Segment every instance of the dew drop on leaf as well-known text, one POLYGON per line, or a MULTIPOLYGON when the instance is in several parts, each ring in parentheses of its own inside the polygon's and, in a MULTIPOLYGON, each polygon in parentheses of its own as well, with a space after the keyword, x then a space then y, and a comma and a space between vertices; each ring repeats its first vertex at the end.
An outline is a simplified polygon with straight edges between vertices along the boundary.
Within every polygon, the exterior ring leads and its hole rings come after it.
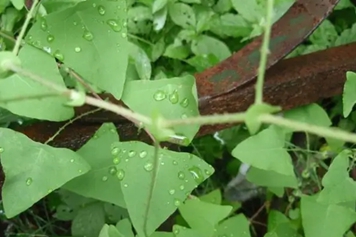
POLYGON ((128 156, 131 158, 135 156, 136 154, 137 153, 133 150, 131 150, 128 152, 128 156))
POLYGON ((174 104, 178 103, 179 99, 179 95, 177 90, 176 90, 171 94, 169 96, 169 101, 173 104, 174 104))
POLYGON ((174 200, 174 204, 176 207, 180 206, 181 202, 177 199, 174 200))
POLYGON ((64 55, 58 50, 57 49, 54 53, 54 57, 61 61, 65 60, 64 59, 64 55))
POLYGON ((90 31, 86 30, 85 30, 83 34, 83 38, 88 41, 92 41, 94 37, 92 33, 90 31))
POLYGON ((73 163, 74 161, 74 159, 71 159, 70 162, 73 163))
POLYGON ((109 173, 110 175, 114 175, 118 172, 117 171, 116 167, 110 167, 109 169, 109 173))
POLYGON ((120 182, 121 181, 124 179, 125 175, 125 171, 121 169, 117 170, 117 171, 116 175, 120 182))
POLYGON ((172 164, 173 162, 173 165, 178 165, 178 162, 175 160, 173 160, 172 164))
POLYGON ((122 27, 118 24, 116 20, 110 19, 106 21, 108 22, 107 23, 113 31, 118 32, 120 32, 122 29, 122 27))
POLYGON ((78 22, 74 21, 73 24, 75 26, 79 25, 78 24, 78 22))
POLYGON ((106 11, 104 7, 100 5, 98 7, 98 13, 101 15, 105 15, 106 11))
POLYGON ((121 159, 119 157, 116 157, 113 159, 113 163, 116 165, 120 163, 121 159))
POLYGON ((181 171, 179 172, 178 173, 178 178, 182 180, 185 178, 185 174, 181 171))
POLYGON ((188 107, 189 103, 189 100, 186 98, 184 99, 180 102, 180 105, 184 108, 188 107))
POLYGON ((175 195, 175 191, 176 190, 173 189, 169 190, 169 194, 173 195, 174 193, 175 195))
POLYGON ((161 101, 165 99, 166 97, 166 93, 164 91, 160 90, 159 90, 153 95, 155 96, 153 96, 156 101, 161 101))
POLYGON ((141 151, 139 154, 140 159, 141 158, 145 158, 147 155, 147 151, 141 151))
POLYGON ((114 147, 113 149, 112 147, 111 153, 114 157, 115 156, 119 154, 120 150, 118 147, 114 147))
POLYGON ((32 178, 27 178, 26 180, 26 184, 27 186, 31 185, 33 181, 32 178))
POLYGON ((82 173, 82 170, 80 169, 77 171, 80 173, 82 173))
POLYGON ((125 184, 123 185, 125 189, 126 188, 128 187, 128 184, 125 184))
POLYGON ((53 35, 48 35, 47 38, 47 42, 51 43, 52 42, 53 42, 55 38, 54 37, 53 35))
POLYGON ((122 33, 122 37, 125 38, 127 37, 127 34, 126 33, 122 33))
POLYGON ((48 29, 48 25, 46 19, 42 18, 40 24, 42 30, 45 31, 48 29))
POLYGON ((184 185, 180 185, 179 189, 182 190, 184 190, 185 186, 184 188, 184 185))
POLYGON ((211 171, 206 169, 204 171, 206 175, 209 175, 207 176, 211 175, 211 171))
POLYGON ((151 162, 147 162, 144 166, 144 169, 147 171, 152 171, 153 169, 153 164, 151 162))
POLYGON ((102 181, 107 181, 108 179, 108 177, 107 176, 103 176, 102 179, 102 181))
POLYGON ((77 53, 81 52, 81 48, 79 47, 75 47, 74 51, 75 49, 75 53, 76 51, 77 53))
POLYGON ((181 117, 182 119, 186 119, 187 117, 187 115, 186 114, 182 114, 181 117))
POLYGON ((4 148, 2 147, 0 147, 0 153, 3 153, 4 152, 4 148))
POLYGON ((201 169, 199 167, 195 166, 194 166, 190 168, 189 167, 189 171, 192 175, 197 184, 198 184, 204 181, 204 176, 201 169))

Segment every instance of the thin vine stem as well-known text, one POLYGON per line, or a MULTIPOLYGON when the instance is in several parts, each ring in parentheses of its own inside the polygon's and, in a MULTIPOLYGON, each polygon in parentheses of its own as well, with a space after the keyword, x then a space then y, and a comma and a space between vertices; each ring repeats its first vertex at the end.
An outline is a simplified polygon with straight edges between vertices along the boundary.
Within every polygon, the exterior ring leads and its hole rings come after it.
POLYGON ((269 47, 270 39, 272 24, 272 19, 274 0, 267 0, 266 16, 265 25, 264 23, 265 28, 263 40, 261 48, 261 53, 259 66, 258 71, 258 76, 256 84, 255 93, 255 104, 261 104, 263 101, 263 87, 266 68, 268 53, 269 55, 269 47))
POLYGON ((16 55, 18 54, 22 41, 23 38, 25 34, 27 28, 30 22, 30 21, 34 15, 36 7, 40 0, 34 0, 30 9, 30 10, 26 16, 26 18, 21 30, 16 40, 15 45, 12 52, 16 55))

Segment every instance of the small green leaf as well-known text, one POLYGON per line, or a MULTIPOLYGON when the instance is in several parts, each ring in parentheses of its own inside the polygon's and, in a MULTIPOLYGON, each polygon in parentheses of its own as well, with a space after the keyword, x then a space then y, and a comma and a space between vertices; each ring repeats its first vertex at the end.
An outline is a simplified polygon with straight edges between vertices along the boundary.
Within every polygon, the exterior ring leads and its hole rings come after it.
POLYGON ((130 220, 127 218, 120 220, 116 225, 117 230, 119 230, 119 232, 123 234, 123 237, 134 237, 134 234, 132 230, 132 226, 130 220))
POLYGON ((24 6, 24 0, 11 0, 11 2, 13 5, 17 10, 21 10, 24 6))
POLYGON ((245 122, 248 129, 251 134, 255 134, 260 128, 262 124, 262 122, 258 119, 261 115, 273 113, 281 111, 281 107, 273 106, 270 105, 265 103, 260 103, 262 104, 254 104, 250 106, 246 113, 246 118, 245 122))
POLYGON ((167 7, 164 7, 164 8, 157 12, 153 15, 153 26, 155 31, 159 31, 162 30, 166 22, 168 13, 167 7))
POLYGON ((39 19, 33 26, 28 33, 26 37, 26 41, 36 47, 43 49, 68 66, 73 69, 87 81, 114 95, 116 99, 120 99, 123 91, 128 61, 128 45, 126 24, 127 12, 126 1, 92 0, 79 3, 73 7, 56 12, 39 19))
POLYGON ((115 227, 116 226, 105 224, 104 225, 101 230, 99 234, 99 237, 126 237, 120 233, 115 227))
POLYGON ((180 59, 180 60, 184 59, 189 56, 190 52, 190 51, 189 47, 185 45, 175 44, 171 44, 167 46, 163 55, 170 58, 176 59, 180 59))
POLYGON ((348 71, 346 74, 346 81, 344 85, 343 96, 342 94, 343 106, 343 115, 346 119, 351 112, 356 102, 356 92, 355 94, 356 88, 356 73, 348 71))
POLYGON ((318 236, 329 237, 342 236, 351 226, 356 220, 356 214, 354 208, 350 208, 333 204, 327 205, 317 202, 317 196, 303 196, 301 199, 301 206, 302 222, 304 229, 305 237, 313 237, 318 236))
POLYGON ((139 236, 150 236, 160 224, 164 222, 177 208, 182 203, 192 190, 214 172, 213 168, 201 159, 193 155, 181 152, 179 153, 163 149, 158 151, 158 157, 155 157, 155 148, 144 143, 140 142, 125 142, 117 144, 121 152, 121 157, 122 161, 117 165, 118 169, 117 177, 121 182, 121 186, 131 221, 139 236), (166 178, 171 176, 171 180, 166 178))
POLYGON ((22 212, 44 197, 70 180, 76 177, 84 174, 89 171, 90 167, 78 154, 70 150, 62 148, 54 148, 31 140, 22 134, 6 128, 0 128, 1 152, 1 162, 5 176, 5 182, 2 191, 3 202, 6 216, 10 218, 22 212))
POLYGON ((153 14, 159 11, 165 7, 166 7, 167 3, 168 0, 154 0, 152 7, 152 14, 153 14))
POLYGON ((196 18, 195 14, 193 10, 189 5, 182 3, 172 3, 174 4, 170 4, 168 10, 169 10, 169 14, 173 22, 178 25, 184 28, 186 28, 195 27, 196 23, 196 18))
POLYGON ((191 45, 192 52, 196 55, 205 55, 212 54, 214 55, 221 61, 227 58, 231 55, 231 52, 225 43, 215 38, 205 35, 199 35, 192 43, 192 47, 191 45))
POLYGON ((200 55, 194 56, 186 60, 187 63, 195 67, 198 72, 201 72, 208 68, 209 68, 219 63, 219 60, 215 55, 211 54, 208 55, 204 54, 205 55, 200 55))
MULTIPOLYGON (((345 30, 339 35, 334 44, 334 46, 338 46, 347 44, 355 42, 356 32, 356 23, 354 24, 353 24, 351 28, 345 30)), ((340 2, 342 2, 341 0, 340 2)))
POLYGON ((14 74, 14 72, 10 70, 11 66, 21 67, 21 61, 19 57, 17 57, 14 53, 7 51, 3 51, 5 52, 0 52, 0 79, 4 79, 14 74))
POLYGON ((225 218, 231 213, 232 207, 230 206, 225 206, 204 202, 198 199, 190 199, 185 201, 185 203, 179 207, 179 211, 182 216, 189 225, 193 229, 199 230, 206 234, 205 236, 210 236, 214 233, 214 229, 219 222, 225 218))
POLYGON ((251 236, 250 231, 250 224, 249 222, 243 214, 239 214, 235 216, 221 222, 217 228, 217 234, 220 236, 232 236, 245 237, 249 237, 251 236))
POLYGON ((231 0, 233 6, 236 11, 240 14, 248 21, 253 23, 257 23, 260 21, 261 17, 264 17, 264 11, 260 5, 258 5, 257 0, 251 0, 247 1, 243 0, 231 0))
MULTIPOLYGON (((99 235, 101 229, 105 223, 105 214, 102 203, 93 203, 79 210, 77 215, 72 222, 71 227, 71 232, 73 236, 77 236, 96 237, 99 235)), ((109 237, 113 237, 115 236, 111 236, 109 237)))
MULTIPOLYGON (((195 93, 195 78, 189 75, 188 76, 150 81, 145 80, 129 81, 125 86, 125 91, 122 100, 129 108, 137 112, 150 117, 159 111, 162 116, 167 119, 176 119, 187 118, 198 115, 199 113, 197 106, 197 101, 194 95, 195 93), (144 102, 145 106, 141 106, 144 102)), ((200 125, 180 125, 173 128, 177 135, 185 136, 190 142, 198 131, 200 125)))
POLYGON ((317 201, 322 202, 328 204, 334 204, 343 203, 351 201, 356 200, 356 181, 349 177, 349 171, 348 173, 350 151, 344 150, 334 159, 327 172, 323 178, 322 181, 324 188, 320 193, 318 197, 317 201))
POLYGON ((220 189, 215 189, 209 193, 199 197, 200 200, 204 202, 210 203, 218 205, 220 205, 222 200, 222 197, 220 189))
POLYGON ((106 123, 101 126, 90 140, 81 148, 76 152, 82 157, 91 165, 92 169, 87 173, 77 178, 72 180, 63 186, 63 188, 83 196, 93 198, 115 204, 125 208, 125 204, 120 186, 120 183, 116 176, 118 171, 117 167, 117 163, 121 162, 122 159, 119 153, 115 154, 119 148, 111 146, 113 143, 118 142, 119 138, 115 126, 111 123, 106 123), (115 192, 111 191, 115 189, 115 192))
POLYGON ((274 171, 277 173, 288 176, 294 176, 294 171, 290 155, 284 147, 285 143, 283 134, 279 130, 274 127, 270 127, 266 129, 255 135, 250 137, 238 144, 232 152, 233 156, 238 159, 242 162, 250 165, 257 168, 268 171, 274 171))
POLYGON ((130 43, 131 50, 130 55, 134 60, 135 62, 135 67, 139 76, 139 79, 144 80, 148 80, 151 78, 152 70, 150 60, 145 51, 141 48, 136 45, 137 44, 130 43))

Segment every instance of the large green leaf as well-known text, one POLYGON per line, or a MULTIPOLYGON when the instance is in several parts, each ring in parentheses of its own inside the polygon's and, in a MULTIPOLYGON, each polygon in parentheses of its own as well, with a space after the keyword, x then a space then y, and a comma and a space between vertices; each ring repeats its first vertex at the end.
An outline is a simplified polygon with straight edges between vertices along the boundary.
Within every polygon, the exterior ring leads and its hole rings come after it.
MULTIPOLYGON (((167 119, 177 119, 197 116, 199 113, 197 106, 196 92, 195 85, 195 80, 193 76, 186 76, 184 77, 174 78, 151 81, 146 80, 130 81, 125 85, 125 91, 122 98, 123 102, 131 109, 137 112, 151 117, 154 113, 159 112, 167 119)), ((199 129, 199 125, 181 125, 174 128, 174 129, 177 134, 183 135, 191 141, 199 129)))
POLYGON ((96 133, 77 153, 83 157, 88 162, 92 168, 88 173, 72 180, 62 187, 66 189, 83 196, 93 198, 115 204, 125 208, 125 204, 119 181, 116 177, 117 169, 117 163, 120 162, 120 156, 112 151, 111 143, 118 142, 119 138, 114 125, 110 123, 106 123, 101 126, 96 133))
POLYGON ((283 132, 272 126, 249 138, 238 144, 232 152, 233 156, 243 162, 257 168, 268 171, 273 171, 280 174, 288 176, 294 176, 294 171, 290 155, 284 147, 285 144, 283 132))
POLYGON ((72 68, 86 80, 92 83, 100 88, 113 94, 117 99, 121 98, 126 74, 126 70, 128 62, 128 47, 126 23, 127 14, 126 5, 126 1, 92 0, 79 3, 75 6, 64 10, 52 13, 41 19, 31 28, 26 38, 27 42, 48 52, 68 66, 72 68))
POLYGON ((204 181, 214 171, 212 167, 199 158, 191 154, 175 152, 163 149, 158 151, 158 157, 155 157, 153 147, 141 142, 125 142, 114 144, 113 149, 119 152, 122 161, 118 165, 117 178, 121 181, 121 185, 128 211, 133 224, 139 236, 148 236, 152 234, 158 226, 166 220, 177 208, 197 185, 204 181))
POLYGON ((351 112, 356 102, 356 95, 355 91, 356 87, 356 73, 352 72, 347 72, 346 77, 347 79, 344 86, 343 97, 342 96, 343 104, 343 113, 344 117, 347 117, 351 112))
MULTIPOLYGON (((45 95, 54 94, 54 91, 26 77, 15 74, 5 79, 0 80, 0 106, 15 114, 22 116, 38 119, 56 121, 63 121, 71 118, 74 114, 74 109, 65 105, 67 100, 65 97, 57 96, 45 97, 45 95), (19 97, 25 99, 5 103, 1 103, 1 100, 11 99, 19 97), (40 99, 26 99, 27 97, 36 96, 44 95, 44 97, 40 99)), ((26 44, 21 50, 18 57, 21 59, 23 68, 30 71, 35 74, 42 77, 47 80, 58 85, 62 85, 64 89, 65 86, 54 59, 45 53, 26 44)))
POLYGON ((33 141, 24 135, 9 129, 4 128, 0 128, 1 152, 1 162, 5 175, 5 182, 2 191, 3 202, 6 216, 10 218, 24 211, 45 196, 61 186, 68 181, 89 171, 90 167, 87 162, 74 152, 70 150, 62 148, 55 148, 39 143, 33 141))
POLYGON ((333 204, 329 205, 322 204, 317 201, 317 196, 303 196, 301 200, 301 207, 302 221, 304 229, 305 237, 313 237, 317 236, 330 237, 342 236, 351 226, 356 220, 356 214, 352 207, 350 208, 333 204))

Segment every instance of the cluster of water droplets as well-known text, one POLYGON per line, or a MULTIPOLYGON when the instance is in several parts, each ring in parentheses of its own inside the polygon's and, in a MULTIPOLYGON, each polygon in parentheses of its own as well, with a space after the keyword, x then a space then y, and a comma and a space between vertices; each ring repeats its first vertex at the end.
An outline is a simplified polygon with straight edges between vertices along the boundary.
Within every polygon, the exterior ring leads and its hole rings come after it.
MULTIPOLYGON (((190 103, 188 98, 183 98, 181 99, 179 95, 178 90, 174 90, 170 93, 165 92, 167 91, 161 90, 157 90, 153 95, 154 100, 159 101, 163 101, 167 99, 168 99, 171 104, 179 104, 182 108, 186 108, 188 107, 190 103)), ((182 119, 187 118, 187 116, 186 114, 182 114, 182 119)))

